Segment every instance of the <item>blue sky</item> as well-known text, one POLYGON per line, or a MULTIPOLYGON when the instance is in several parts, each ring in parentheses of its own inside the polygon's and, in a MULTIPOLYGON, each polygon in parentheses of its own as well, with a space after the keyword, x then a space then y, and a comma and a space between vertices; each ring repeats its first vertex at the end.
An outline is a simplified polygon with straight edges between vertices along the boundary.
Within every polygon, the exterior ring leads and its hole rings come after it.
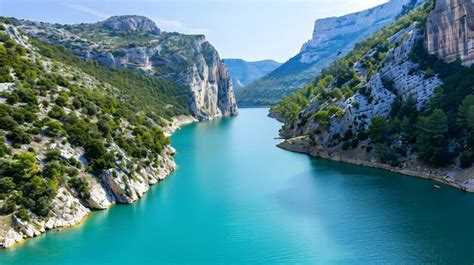
POLYGON ((338 16, 366 9, 388 1, 386 0, 180 0, 176 1, 166 0, 0 0, 0 15, 40 21, 69 24, 73 23, 101 21, 111 15, 135 14, 148 16, 154 20, 160 28, 166 31, 175 31, 188 34, 197 33, 205 34, 208 40, 216 47, 223 58, 240 58, 248 60, 273 59, 281 62, 285 61, 297 53, 304 42, 310 39, 315 19, 333 16, 338 16))

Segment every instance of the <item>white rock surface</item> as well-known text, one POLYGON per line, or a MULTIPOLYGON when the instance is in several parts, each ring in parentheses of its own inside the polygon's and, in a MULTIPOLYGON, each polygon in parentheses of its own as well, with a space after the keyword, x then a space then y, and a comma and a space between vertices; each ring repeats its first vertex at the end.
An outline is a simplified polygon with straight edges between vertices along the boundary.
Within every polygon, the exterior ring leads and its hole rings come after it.
POLYGON ((392 0, 387 3, 367 10, 338 17, 333 17, 315 20, 314 29, 312 39, 305 43, 301 49, 302 56, 300 61, 304 63, 309 64, 319 59, 320 51, 328 48, 332 46, 338 46, 342 39, 350 38, 354 39, 343 49, 350 49, 354 43, 365 36, 368 36, 372 33, 391 22, 394 18, 402 12, 404 5, 408 4, 411 0, 392 0), (352 37, 352 35, 357 35, 361 38, 352 37))

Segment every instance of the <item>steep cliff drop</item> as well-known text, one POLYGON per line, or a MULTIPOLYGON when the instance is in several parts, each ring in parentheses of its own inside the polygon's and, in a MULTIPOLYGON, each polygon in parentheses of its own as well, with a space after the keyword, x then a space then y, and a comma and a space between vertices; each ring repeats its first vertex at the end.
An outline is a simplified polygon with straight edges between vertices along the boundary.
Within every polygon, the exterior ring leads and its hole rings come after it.
POLYGON ((19 28, 31 36, 52 44, 61 44, 85 60, 94 60, 104 65, 125 68, 131 68, 144 73, 166 79, 177 85, 187 89, 188 99, 187 105, 192 115, 201 121, 222 116, 237 115, 238 111, 229 71, 221 59, 216 49, 206 40, 204 35, 191 35, 163 32, 158 28, 154 21, 144 16, 127 15, 125 16, 113 16, 104 21, 90 24, 63 25, 25 21, 21 21, 19 28))
POLYGON ((435 9, 431 12, 427 22, 426 29, 425 45, 428 52, 437 56, 446 62, 450 63, 460 59, 464 65, 471 66, 474 62, 474 2, 471 0, 438 0, 435 9))

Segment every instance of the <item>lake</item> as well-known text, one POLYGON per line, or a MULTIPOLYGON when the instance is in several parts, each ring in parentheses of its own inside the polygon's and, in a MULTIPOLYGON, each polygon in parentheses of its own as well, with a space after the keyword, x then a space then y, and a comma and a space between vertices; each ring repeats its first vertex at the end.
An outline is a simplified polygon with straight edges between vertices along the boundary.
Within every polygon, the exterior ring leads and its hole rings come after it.
POLYGON ((242 109, 240 116, 189 125, 174 134, 172 142, 177 151, 178 171, 151 189, 144 198, 132 205, 118 205, 106 211, 95 212, 82 224, 77 227, 50 232, 11 249, 0 251, 0 264, 278 264, 421 264, 472 264, 474 260, 474 195, 441 185, 441 189, 434 188, 434 182, 369 168, 313 158, 306 155, 289 152, 275 147, 277 133, 281 123, 266 117, 268 109, 242 109))

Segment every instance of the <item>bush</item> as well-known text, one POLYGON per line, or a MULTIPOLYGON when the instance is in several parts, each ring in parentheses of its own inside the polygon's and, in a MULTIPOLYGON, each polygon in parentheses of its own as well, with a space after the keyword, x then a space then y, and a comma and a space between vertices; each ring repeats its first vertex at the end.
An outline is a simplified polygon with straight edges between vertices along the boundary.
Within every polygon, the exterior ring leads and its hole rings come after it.
POLYGON ((23 207, 19 209, 15 215, 20 219, 24 221, 29 221, 30 219, 30 215, 28 211, 28 210, 24 209, 26 208, 23 208, 23 207))
POLYGON ((52 150, 48 150, 45 155, 45 160, 46 162, 59 161, 57 160, 61 159, 61 152, 59 150, 55 149, 50 149, 52 150))
POLYGON ((25 133, 23 130, 18 127, 8 133, 6 136, 8 140, 12 141, 13 144, 28 144, 31 142, 31 138, 29 134, 25 133))
POLYGON ((65 107, 67 104, 67 100, 66 98, 62 96, 58 96, 55 100, 55 102, 58 106, 63 107, 65 107))
POLYGON ((82 198, 87 200, 88 199, 90 198, 90 191, 89 187, 87 183, 84 179, 75 177, 73 178, 71 178, 68 183, 75 191, 79 193, 82 198))
POLYGON ((62 126, 59 122, 54 121, 50 121, 45 125, 47 126, 45 130, 46 135, 50 136, 51 137, 56 137, 64 133, 62 126))

